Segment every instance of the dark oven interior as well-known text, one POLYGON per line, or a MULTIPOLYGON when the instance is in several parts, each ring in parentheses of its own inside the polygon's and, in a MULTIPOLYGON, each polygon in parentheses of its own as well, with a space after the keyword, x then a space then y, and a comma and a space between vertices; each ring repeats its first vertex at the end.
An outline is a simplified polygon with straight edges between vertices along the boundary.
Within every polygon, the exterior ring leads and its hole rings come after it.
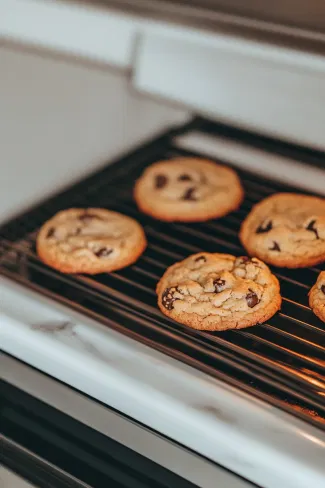
MULTIPOLYGON (((323 428, 325 424, 324 386, 325 326, 312 312, 308 305, 308 293, 323 266, 297 270, 273 269, 280 281, 283 303, 281 311, 265 324, 243 330, 214 333, 195 331, 174 322, 161 314, 156 305, 155 286, 166 267, 194 252, 207 251, 241 255, 245 253, 238 239, 239 226, 253 204, 276 191, 300 191, 236 168, 246 189, 246 198, 239 210, 221 219, 198 224, 163 223, 148 217, 138 211, 132 198, 133 183, 146 166, 157 160, 175 156, 194 153, 178 149, 174 143, 174 136, 194 130, 220 135, 275 153, 279 153, 320 166, 324 165, 325 158, 323 154, 246 134, 196 117, 192 122, 181 128, 173 129, 87 178, 4 225, 1 229, 0 264, 1 273, 25 285, 94 317, 102 323, 207 373, 323 428), (63 275, 43 264, 35 253, 35 237, 40 226, 57 211, 73 206, 87 206, 106 207, 134 217, 143 224, 148 238, 148 248, 136 264, 120 271, 96 276, 63 275)), ((224 163, 231 165, 231 160, 224 163)))

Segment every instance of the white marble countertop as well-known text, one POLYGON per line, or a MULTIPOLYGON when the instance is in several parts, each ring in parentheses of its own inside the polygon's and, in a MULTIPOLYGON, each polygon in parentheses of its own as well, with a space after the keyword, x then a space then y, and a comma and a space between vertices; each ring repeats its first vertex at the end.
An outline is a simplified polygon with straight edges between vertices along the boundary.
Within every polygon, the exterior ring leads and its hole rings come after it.
POLYGON ((5 467, 1 466, 0 469, 0 484, 1 488, 35 488, 35 485, 28 482, 10 470, 6 469, 5 467))

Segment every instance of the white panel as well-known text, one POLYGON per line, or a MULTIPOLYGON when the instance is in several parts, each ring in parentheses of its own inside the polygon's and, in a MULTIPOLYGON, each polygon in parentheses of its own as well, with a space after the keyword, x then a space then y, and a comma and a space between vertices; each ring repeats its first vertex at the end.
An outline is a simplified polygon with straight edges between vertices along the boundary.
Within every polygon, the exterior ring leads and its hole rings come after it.
POLYGON ((174 141, 177 147, 198 152, 207 156, 227 161, 239 167, 281 182, 301 188, 311 192, 315 192, 325 196, 325 161, 323 169, 310 166, 301 162, 255 148, 242 143, 231 141, 225 138, 216 136, 212 136, 193 131, 188 134, 176 137, 174 141))
MULTIPOLYGON (((325 73, 325 68, 324 57, 316 53, 307 55, 302 51, 295 50, 287 47, 259 41, 228 34, 221 32, 204 30, 188 26, 174 24, 161 21, 151 21, 144 24, 138 24, 142 28, 141 32, 160 37, 172 39, 173 42, 180 41, 198 45, 202 48, 209 47, 227 51, 225 52, 247 55, 254 58, 278 63, 280 62, 288 66, 299 66, 305 70, 315 69, 325 73)), ((321 39, 325 42, 325 34, 321 39)))
POLYGON ((92 8, 84 5, 67 3, 54 0, 0 0, 0 37, 5 37, 30 44, 50 48, 74 55, 80 56, 122 67, 130 66, 135 33, 137 28, 137 23, 135 19, 121 14, 117 14, 108 10, 92 8))
POLYGON ((139 47, 135 73, 135 84, 140 90, 186 104, 198 111, 240 127, 250 128, 258 132, 275 135, 274 136, 325 149, 324 129, 325 125, 325 58, 305 56, 305 67, 301 53, 296 59, 293 51, 293 61, 289 63, 280 50, 278 60, 265 48, 266 59, 263 59, 262 50, 236 49, 230 41, 228 48, 226 43, 210 45, 197 39, 193 42, 176 36, 151 33, 146 33, 139 47))

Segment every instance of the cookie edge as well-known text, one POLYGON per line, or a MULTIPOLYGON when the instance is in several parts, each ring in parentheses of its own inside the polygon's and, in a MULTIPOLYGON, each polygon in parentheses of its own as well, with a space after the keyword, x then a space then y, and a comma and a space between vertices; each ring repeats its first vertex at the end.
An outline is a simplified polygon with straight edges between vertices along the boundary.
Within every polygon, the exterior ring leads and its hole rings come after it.
POLYGON ((145 232, 143 227, 136 219, 109 209, 96 207, 91 207, 84 209, 90 211, 97 210, 102 210, 128 218, 137 224, 138 234, 138 239, 137 246, 126 256, 122 259, 117 259, 113 261, 106 262, 102 261, 97 263, 86 264, 86 259, 77 265, 72 258, 71 261, 58 259, 53 252, 48 252, 48 250, 45 242, 43 242, 42 232, 46 225, 53 219, 66 212, 78 210, 84 210, 79 208, 69 208, 59 211, 43 223, 38 232, 36 239, 36 251, 38 256, 43 263, 60 272, 66 274, 85 274, 94 275, 96 274, 113 272, 126 267, 136 262, 144 252, 148 244, 145 232))
POLYGON ((202 222, 223 217, 236 210, 239 208, 243 201, 245 196, 245 191, 240 178, 235 170, 221 163, 215 162, 212 160, 201 158, 197 158, 225 168, 237 179, 236 184, 238 192, 237 198, 233 200, 232 205, 224 206, 222 210, 207 211, 203 208, 196 212, 192 210, 181 212, 178 216, 170 215, 170 213, 155 209, 153 210, 151 206, 151 202, 146 202, 146 199, 141 197, 141 193, 140 186, 142 178, 144 177, 145 171, 153 165, 165 161, 158 161, 146 167, 139 178, 135 182, 133 190, 133 198, 139 210, 145 214, 158 220, 169 222, 202 222))
POLYGON ((237 320, 226 319, 220 323, 214 325, 211 319, 212 324, 204 327, 201 325, 203 320, 198 314, 185 312, 177 314, 170 312, 162 305, 161 296, 164 289, 165 289, 164 282, 166 275, 170 273, 176 267, 180 265, 185 261, 190 258, 204 254, 220 254, 220 256, 229 256, 236 259, 236 256, 222 253, 202 253, 197 253, 189 256, 183 260, 175 263, 166 269, 163 275, 157 284, 156 289, 158 307, 163 314, 169 318, 181 324, 197 330, 208 331, 215 331, 236 330, 249 327, 263 323, 273 316, 276 312, 280 310, 282 302, 282 298, 280 290, 280 284, 278 279, 269 269, 273 283, 276 288, 276 293, 273 299, 258 313, 251 313, 250 319, 244 318, 237 320), (238 326, 238 321, 241 324, 238 326))
POLYGON ((318 290, 317 286, 318 284, 318 280, 321 279, 322 275, 325 275, 325 271, 321 271, 315 283, 310 290, 308 295, 309 301, 309 305, 314 314, 322 321, 325 322, 325 306, 322 313, 319 308, 320 307, 314 306, 314 295, 318 290))
POLYGON ((233 205, 228 205, 227 209, 216 211, 206 211, 203 209, 197 212, 191 211, 181 213, 177 216, 172 216, 166 212, 153 210, 149 204, 147 205, 142 201, 134 194, 134 199, 136 203, 139 210, 143 213, 149 216, 158 220, 171 223, 174 222, 185 222, 189 223, 194 222, 203 222, 215 219, 221 218, 233 212, 239 208, 244 198, 244 192, 242 189, 242 193, 238 195, 237 200, 233 202, 233 205))
POLYGON ((119 270, 129 266, 129 265, 133 264, 141 257, 147 246, 147 241, 144 232, 137 248, 130 254, 126 258, 117 260, 113 263, 112 261, 104 263, 105 262, 98 263, 98 266, 93 263, 91 264, 85 264, 69 263, 53 257, 52 253, 48 253, 44 246, 42 244, 36 243, 36 248, 38 256, 43 263, 52 268, 64 274, 86 274, 93 275, 103 273, 107 273, 119 270))
MULTIPOLYGON (((169 313, 164 309, 159 296, 158 305, 161 312, 169 318, 181 324, 197 330, 214 332, 213 331, 237 330, 263 324, 274 315, 281 308, 282 298, 279 292, 278 292, 270 303, 263 309, 263 313, 254 313, 248 318, 243 318, 235 320, 228 319, 214 324, 212 320, 202 327, 203 318, 202 320, 199 315, 187 313, 175 314, 169 313)), ((214 319, 212 315, 210 319, 214 319)))
POLYGON ((266 201, 274 200, 280 196, 284 196, 291 195, 297 197, 303 197, 314 198, 322 201, 322 198, 312 195, 301 195, 296 193, 284 192, 280 192, 269 196, 260 201, 253 206, 242 223, 238 235, 241 243, 249 255, 260 259, 266 263, 278 267, 283 267, 293 269, 300 268, 304 268, 317 265, 323 263, 325 260, 325 255, 321 254, 302 259, 290 256, 277 258, 276 256, 272 257, 263 252, 257 247, 250 245, 250 235, 248 231, 248 223, 251 216, 254 211, 265 204, 266 201))

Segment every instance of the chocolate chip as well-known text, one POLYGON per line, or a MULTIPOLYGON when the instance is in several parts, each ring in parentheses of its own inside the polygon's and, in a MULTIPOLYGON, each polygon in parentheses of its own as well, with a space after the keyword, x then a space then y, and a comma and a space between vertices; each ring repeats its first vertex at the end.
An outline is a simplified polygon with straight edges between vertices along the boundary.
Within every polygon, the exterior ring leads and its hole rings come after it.
POLYGON ((198 262, 203 261, 201 262, 206 262, 206 260, 205 256, 197 256, 199 257, 195 258, 195 262, 198 262))
POLYGON ((155 178, 155 188, 160 189, 166 186, 167 182, 168 182, 168 178, 165 175, 161 174, 157 174, 155 178))
POLYGON ((168 310, 172 310, 174 307, 174 301, 179 299, 174 297, 175 292, 178 291, 177 287, 168 287, 170 288, 166 288, 162 296, 162 303, 164 307, 168 310))
POLYGON ((248 307, 252 308, 256 306, 259 302, 259 300, 255 292, 254 292, 250 289, 249 288, 249 293, 246 295, 246 299, 248 307))
POLYGON ((275 241, 273 241, 273 246, 269 248, 269 250, 274 251, 281 251, 279 244, 275 241))
POLYGON ((226 282, 225 281, 225 280, 218 278, 213 281, 213 283, 215 288, 215 292, 217 293, 221 293, 219 292, 223 291, 226 282))
POLYGON ((190 175, 186 174, 183 174, 178 177, 178 181, 192 181, 192 179, 190 175))
POLYGON ((263 224, 259 225, 257 229, 256 230, 256 234, 266 233, 273 229, 273 225, 271 219, 264 227, 263 224))
POLYGON ((186 191, 182 197, 182 200, 193 201, 197 201, 197 199, 194 194, 194 193, 196 190, 196 188, 195 187, 191 187, 186 191))
POLYGON ((85 213, 79 216, 79 220, 83 222, 83 223, 87 223, 91 222, 91 221, 96 219, 97 220, 102 220, 99 216, 93 213, 91 213, 85 212, 85 213))
POLYGON ((247 256, 242 256, 238 259, 240 259, 242 264, 250 262, 252 260, 247 256))
POLYGON ((312 220, 305 229, 311 231, 315 233, 317 239, 319 239, 319 235, 317 230, 315 226, 316 222, 316 220, 312 220))
POLYGON ((48 230, 46 237, 47 239, 53 237, 54 237, 55 233, 55 229, 56 228, 52 227, 48 230))
POLYGON ((322 285, 321 288, 322 293, 325 295, 325 285, 322 285))
POLYGON ((101 248, 97 251, 95 253, 96 256, 100 258, 109 256, 113 251, 113 249, 111 249, 103 247, 104 248, 101 248))

